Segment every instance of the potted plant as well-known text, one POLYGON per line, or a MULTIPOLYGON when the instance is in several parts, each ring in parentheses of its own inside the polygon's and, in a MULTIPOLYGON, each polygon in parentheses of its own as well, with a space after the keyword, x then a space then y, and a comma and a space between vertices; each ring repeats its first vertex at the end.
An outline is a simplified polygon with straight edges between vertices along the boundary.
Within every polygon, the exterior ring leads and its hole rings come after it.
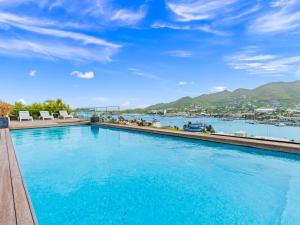
POLYGON ((95 123, 100 122, 100 118, 96 112, 95 111, 92 115, 91 120, 90 118, 91 123, 95 123))
POLYGON ((0 128, 8 128, 9 126, 9 121, 10 121, 8 116, 9 116, 12 111, 12 106, 2 101, 0 101, 0 128))

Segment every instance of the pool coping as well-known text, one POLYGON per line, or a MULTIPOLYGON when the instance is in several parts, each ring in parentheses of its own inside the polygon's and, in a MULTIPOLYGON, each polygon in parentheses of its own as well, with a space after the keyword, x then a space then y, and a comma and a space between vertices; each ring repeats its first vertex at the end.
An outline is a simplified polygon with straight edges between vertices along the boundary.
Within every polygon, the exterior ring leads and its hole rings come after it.
POLYGON ((0 129, 0 184, 0 224, 15 225, 38 225, 37 221, 31 202, 19 165, 15 152, 12 140, 8 128, 4 129, 0 129))
POLYGON ((91 123, 87 121, 82 121, 84 122, 65 122, 57 124, 46 124, 30 126, 16 127, 9 127, 9 130, 18 130, 29 129, 42 128, 59 127, 70 126, 83 125, 87 125, 91 123))
POLYGON ((193 133, 182 131, 177 131, 148 127, 143 127, 131 125, 125 125, 110 123, 95 123, 95 125, 106 127, 125 129, 130 130, 143 132, 171 136, 207 141, 241 146, 257 148, 261 149, 294 154, 300 154, 300 144, 291 142, 285 142, 270 140, 265 140, 243 137, 229 136, 214 134, 193 133))

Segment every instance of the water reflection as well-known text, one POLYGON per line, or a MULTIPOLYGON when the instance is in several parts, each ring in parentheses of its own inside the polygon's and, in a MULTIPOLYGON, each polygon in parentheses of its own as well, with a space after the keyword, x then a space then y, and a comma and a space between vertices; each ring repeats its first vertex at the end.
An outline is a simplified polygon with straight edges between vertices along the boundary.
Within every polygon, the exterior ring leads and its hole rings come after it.
POLYGON ((91 125, 91 127, 90 125, 91 131, 95 138, 97 138, 99 135, 100 129, 99 131, 99 126, 95 126, 91 125))

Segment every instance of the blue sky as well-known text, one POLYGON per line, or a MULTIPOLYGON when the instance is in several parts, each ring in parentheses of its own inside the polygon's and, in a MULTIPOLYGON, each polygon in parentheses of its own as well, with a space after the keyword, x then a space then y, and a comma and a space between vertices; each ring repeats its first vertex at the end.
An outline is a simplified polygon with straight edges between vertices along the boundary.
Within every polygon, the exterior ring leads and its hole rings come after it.
POLYGON ((300 0, 276 0, 272 1, 254 0, 249 1, 241 0, 119 0, 0 0, 0 99, 10 102, 22 100, 28 104, 54 98, 61 98, 72 106, 95 106, 120 105, 124 108, 144 107, 155 103, 171 101, 184 96, 197 96, 201 94, 221 91, 225 89, 232 90, 240 87, 251 88, 268 82, 279 81, 291 81, 300 79, 300 0))

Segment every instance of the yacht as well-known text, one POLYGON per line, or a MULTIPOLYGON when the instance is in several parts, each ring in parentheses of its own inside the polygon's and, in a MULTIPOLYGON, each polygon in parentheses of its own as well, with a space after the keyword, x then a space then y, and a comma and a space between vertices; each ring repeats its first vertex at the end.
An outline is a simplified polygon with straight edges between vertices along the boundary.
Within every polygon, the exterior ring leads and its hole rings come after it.
POLYGON ((187 122, 189 123, 183 126, 184 131, 195 132, 204 132, 206 131, 206 127, 207 127, 205 124, 201 123, 197 123, 187 122))

